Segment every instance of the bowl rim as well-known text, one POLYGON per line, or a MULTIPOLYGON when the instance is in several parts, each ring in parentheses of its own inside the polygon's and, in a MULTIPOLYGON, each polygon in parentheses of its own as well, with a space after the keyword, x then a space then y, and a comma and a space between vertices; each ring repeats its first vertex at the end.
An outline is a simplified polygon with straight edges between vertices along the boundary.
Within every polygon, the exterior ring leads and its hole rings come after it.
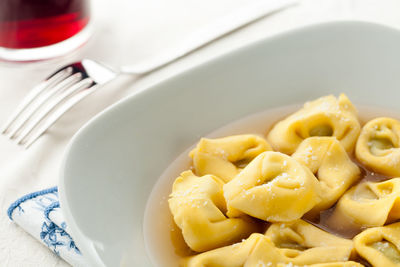
POLYGON ((322 22, 309 25, 301 26, 275 34, 271 36, 266 36, 237 48, 222 53, 204 62, 191 66, 184 70, 178 73, 160 80, 153 84, 140 88, 135 92, 128 96, 112 104, 97 114, 85 123, 72 137, 68 143, 64 151, 59 171, 58 188, 59 196, 59 200, 62 212, 69 229, 68 231, 81 251, 84 259, 94 266, 106 266, 98 254, 92 242, 86 238, 76 223, 68 203, 68 194, 66 193, 65 182, 68 178, 66 169, 68 160, 71 156, 72 151, 75 144, 79 139, 84 138, 89 131, 96 125, 103 122, 102 118, 108 113, 112 114, 120 107, 128 104, 135 98, 142 95, 150 93, 155 90, 159 90, 159 86, 172 80, 177 79, 190 73, 201 67, 205 67, 216 62, 224 59, 234 54, 239 54, 246 50, 250 50, 254 47, 262 43, 272 42, 278 39, 284 38, 293 34, 298 34, 302 32, 322 30, 321 28, 354 26, 378 28, 382 30, 388 30, 398 34, 399 30, 390 26, 374 22, 351 20, 334 21, 322 22))

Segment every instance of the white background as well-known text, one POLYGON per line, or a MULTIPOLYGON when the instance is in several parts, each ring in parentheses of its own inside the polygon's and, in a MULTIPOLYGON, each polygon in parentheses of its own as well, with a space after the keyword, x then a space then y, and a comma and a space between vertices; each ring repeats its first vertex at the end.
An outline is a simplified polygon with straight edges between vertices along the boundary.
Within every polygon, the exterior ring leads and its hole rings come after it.
MULTIPOLYGON (((0 266, 69 266, 64 262, 14 224, 6 216, 6 209, 12 201, 24 194, 49 187, 57 184, 57 172, 51 167, 61 157, 63 147, 74 132, 86 121, 106 106, 131 93, 204 61, 241 46, 280 32, 310 24, 326 21, 355 19, 376 22, 400 29, 400 1, 396 0, 301 0, 298 5, 279 13, 264 18, 211 44, 175 63, 140 80, 129 77, 120 78, 113 86, 109 86, 86 99, 73 109, 70 114, 56 125, 51 133, 59 135, 54 140, 54 148, 48 151, 36 147, 21 157, 16 157, 5 137, 0 140, 0 266), (38 167, 34 170, 27 169, 19 174, 19 179, 15 179, 15 168, 23 168, 23 159, 38 158, 38 167), (26 175, 26 179, 21 179, 21 174, 26 175)), ((171 53, 176 45, 193 31, 225 14, 237 9, 250 0, 111 0, 92 0, 94 29, 93 36, 85 46, 65 57, 45 62, 25 64, 12 64, 0 63, 0 125, 27 91, 57 68, 72 61, 85 57, 98 60, 112 66, 133 65, 155 60, 164 53, 171 53)))

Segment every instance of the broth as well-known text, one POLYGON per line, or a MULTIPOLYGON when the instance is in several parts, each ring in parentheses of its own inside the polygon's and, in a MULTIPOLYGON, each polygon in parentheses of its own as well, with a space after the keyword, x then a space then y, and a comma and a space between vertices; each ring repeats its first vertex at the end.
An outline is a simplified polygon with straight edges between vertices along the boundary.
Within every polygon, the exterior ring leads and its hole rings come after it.
MULTIPOLYGON (((179 260, 183 257, 197 254, 186 245, 183 239, 181 231, 174 222, 168 206, 168 197, 171 192, 173 181, 179 176, 182 171, 187 170, 191 168, 191 159, 188 155, 196 144, 193 145, 176 158, 160 177, 153 189, 148 200, 144 217, 144 236, 146 248, 152 262, 155 266, 170 267, 175 267, 179 265, 179 260)), ((274 124, 299 109, 302 105, 294 105, 266 110, 243 118, 222 127, 204 137, 215 138, 239 134, 256 134, 265 138, 267 134, 274 124)), ((321 212, 319 217, 312 220, 305 219, 320 228, 333 234, 346 238, 351 238, 363 230, 359 227, 355 225, 350 225, 349 221, 331 223, 330 216, 334 210, 334 206, 331 208, 321 212)), ((400 119, 399 115, 387 110, 367 107, 358 106, 360 121, 362 125, 373 118, 384 116, 400 119)), ((374 173, 363 166, 353 158, 353 159, 359 166, 362 172, 362 178, 356 183, 367 181, 382 181, 388 179, 389 177, 374 173)), ((367 266, 371 266, 362 259, 353 259, 367 266)), ((265 223, 265 229, 270 224, 265 223)))
MULTIPOLYGON (((335 205, 330 208, 321 212, 318 218, 312 220, 304 219, 318 227, 326 231, 345 238, 351 239, 364 230, 365 229, 358 225, 353 223, 349 220, 344 219, 338 220, 332 220, 332 215, 335 209, 335 205)), ((380 182, 392 178, 378 173, 373 172, 369 170, 364 166, 353 158, 353 161, 357 164, 361 171, 361 178, 353 186, 360 183, 367 182, 380 182)))

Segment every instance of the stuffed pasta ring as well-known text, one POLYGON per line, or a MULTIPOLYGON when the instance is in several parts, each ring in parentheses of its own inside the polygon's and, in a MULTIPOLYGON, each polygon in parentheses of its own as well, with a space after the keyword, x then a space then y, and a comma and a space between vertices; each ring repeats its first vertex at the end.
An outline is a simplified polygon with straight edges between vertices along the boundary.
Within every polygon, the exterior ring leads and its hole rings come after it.
POLYGON ((323 97, 305 104, 303 108, 289 116, 275 125, 269 133, 267 139, 275 150, 288 154, 294 153, 297 148, 304 139, 314 136, 332 136, 339 140, 347 152, 352 152, 356 143, 360 130, 360 125, 358 121, 356 109, 345 95, 341 94, 338 99, 332 95, 323 97))
POLYGON ((359 234, 354 238, 354 242, 357 253, 369 262, 372 266, 379 267, 398 267, 400 264, 400 223, 396 223, 382 227, 377 227, 368 229, 364 231, 359 234))
POLYGON ((224 195, 227 201, 228 210, 227 216, 234 217, 244 213, 249 215, 267 221, 274 222, 290 221, 298 219, 320 202, 320 187, 318 181, 308 168, 287 155, 277 152, 268 151, 261 154, 248 165, 233 179, 224 186, 224 195))
POLYGON ((199 177, 195 175, 190 171, 185 171, 175 181, 173 185, 173 189, 169 199, 169 206, 175 222, 182 231, 183 238, 189 247, 195 251, 200 252, 231 244, 249 236, 253 232, 258 230, 257 224, 249 218, 228 218, 225 216, 226 206, 222 191, 223 182, 217 177, 210 175, 199 177))
POLYGON ((364 126, 358 139, 356 147, 356 156, 358 160, 371 169, 377 172, 390 176, 400 176, 400 122, 391 118, 381 117, 370 121, 364 126))
POLYGON ((271 150, 270 145, 263 138, 256 135, 248 134, 244 135, 237 135, 214 139, 202 138, 195 148, 191 151, 189 155, 193 160, 193 166, 196 174, 200 176, 211 174, 217 176, 225 182, 229 181, 238 174, 241 169, 262 152, 271 150))

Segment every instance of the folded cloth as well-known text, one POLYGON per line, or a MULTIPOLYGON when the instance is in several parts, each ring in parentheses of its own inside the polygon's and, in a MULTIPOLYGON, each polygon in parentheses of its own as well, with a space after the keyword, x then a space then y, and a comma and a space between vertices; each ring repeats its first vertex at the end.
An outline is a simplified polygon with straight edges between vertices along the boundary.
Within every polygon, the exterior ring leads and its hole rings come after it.
POLYGON ((62 212, 61 213, 58 197, 58 187, 53 187, 51 188, 28 194, 20 198, 10 205, 8 209, 8 214, 9 218, 42 243, 67 262, 73 266, 88 266, 81 253, 71 237, 68 233, 68 228, 64 220, 62 212))

